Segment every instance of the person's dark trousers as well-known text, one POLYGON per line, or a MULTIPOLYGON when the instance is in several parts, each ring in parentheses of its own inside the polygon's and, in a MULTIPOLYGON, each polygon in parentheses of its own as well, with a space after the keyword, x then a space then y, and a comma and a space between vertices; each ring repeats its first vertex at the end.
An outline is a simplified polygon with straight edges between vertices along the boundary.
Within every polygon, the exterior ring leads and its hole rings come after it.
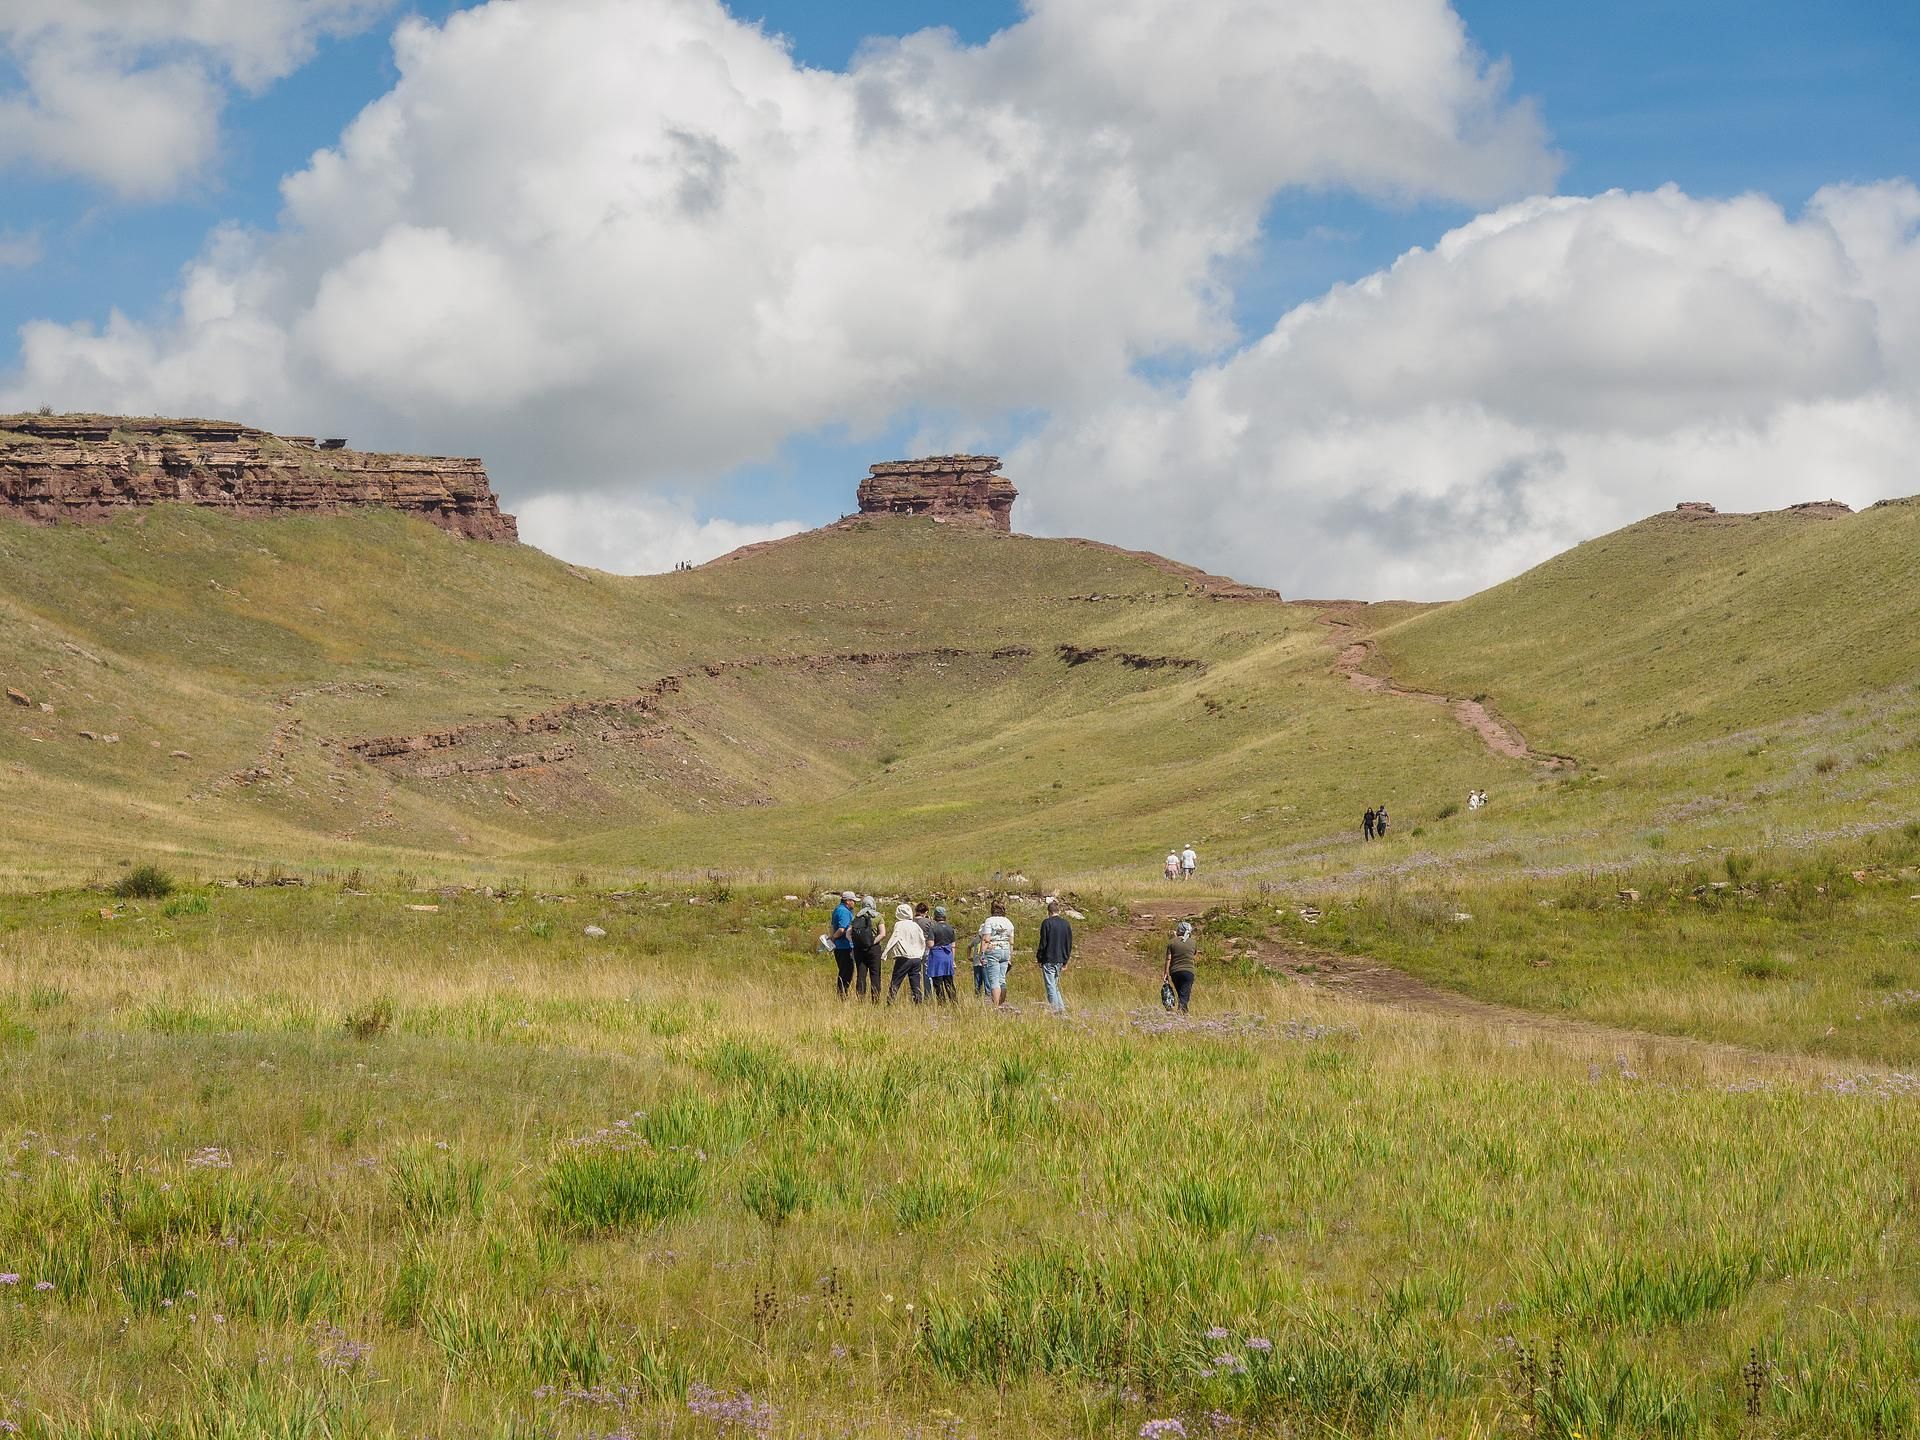
POLYGON ((982 964, 977 963, 972 966, 975 983, 975 992, 977 997, 988 995, 986 980, 986 967, 982 964))
POLYGON ((908 983, 913 1003, 917 1005, 922 1003, 922 977, 923 961, 903 957, 896 957, 892 971, 888 993, 888 1004, 893 1003, 903 981, 908 983))
POLYGON ((954 976, 948 975, 931 978, 930 986, 934 999, 941 1004, 957 1004, 957 995, 954 976))
POLYGON ((840 998, 845 998, 854 981, 855 975, 854 953, 850 950, 836 950, 834 954, 838 972, 837 991, 840 998))
POLYGON ((1191 972, 1172 972, 1171 979, 1176 993, 1179 1013, 1187 1013, 1195 981, 1195 974, 1191 972))
POLYGON ((874 1003, 879 1003, 881 986, 878 955, 865 955, 855 952, 856 974, 856 994, 869 999, 874 1003))

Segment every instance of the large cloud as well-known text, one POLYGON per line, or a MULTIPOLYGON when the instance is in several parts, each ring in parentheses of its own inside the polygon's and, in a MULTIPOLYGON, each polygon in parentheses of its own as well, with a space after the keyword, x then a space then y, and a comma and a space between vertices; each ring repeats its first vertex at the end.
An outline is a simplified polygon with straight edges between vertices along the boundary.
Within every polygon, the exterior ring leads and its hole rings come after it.
POLYGON ((1103 537, 1156 547, 1302 594, 1453 596, 1505 577, 1571 543, 1686 498, 1757 509, 1830 496, 1858 504, 1920 487, 1920 190, 1905 182, 1821 191, 1796 219, 1764 197, 1702 202, 1677 191, 1529 200, 1489 213, 1374 275, 1291 312, 1258 344, 1166 391, 1145 387, 1059 418, 1010 462, 1026 489, 1022 523, 1051 532, 1099 529, 1103 537))
POLYGON ((319 38, 363 27, 394 0, 7 0, 0 7, 0 56, 12 60, 20 79, 10 91, 0 90, 0 165, 24 164, 101 183, 126 199, 149 200, 164 197, 206 169, 217 150, 220 114, 233 85, 255 92, 304 63, 319 38))
POLYGON ((800 67, 781 42, 705 0, 497 0, 437 25, 407 21, 395 37, 400 81, 285 186, 285 223, 270 236, 222 235, 186 278, 179 314, 163 325, 28 326, 14 399, 148 411, 217 411, 377 441, 480 448, 512 496, 687 481, 772 454, 787 437, 833 425, 866 434, 907 413, 968 417, 1097 404, 1146 356, 1216 353, 1233 339, 1222 265, 1249 250, 1271 196, 1289 186, 1334 186, 1390 198, 1486 202, 1541 186, 1555 171, 1531 108, 1510 102, 1445 0, 1031 0, 1026 18, 980 47, 938 30, 869 46, 846 73, 800 67))

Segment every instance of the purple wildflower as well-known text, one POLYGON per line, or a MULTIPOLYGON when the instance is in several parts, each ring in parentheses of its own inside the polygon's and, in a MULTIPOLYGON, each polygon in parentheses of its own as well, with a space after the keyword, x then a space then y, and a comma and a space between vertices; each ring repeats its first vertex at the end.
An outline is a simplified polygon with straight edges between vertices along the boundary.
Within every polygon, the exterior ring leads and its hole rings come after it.
POLYGON ((736 1431, 763 1438, 770 1433, 775 1419, 775 1411, 770 1403, 755 1401, 749 1393, 743 1391, 729 1396, 696 1381, 688 1391, 688 1408, 694 1415, 713 1421, 717 1434, 726 1435, 736 1431))
POLYGON ((1247 1349, 1263 1353, 1272 1351, 1272 1341, 1265 1337, 1252 1337, 1246 1343, 1247 1349))
POLYGON ((1205 1338, 1216 1341, 1227 1339, 1231 1333, 1227 1328, 1220 1326, 1215 1326, 1208 1329, 1205 1333, 1205 1338))
POLYGON ((1187 1432, 1182 1421, 1178 1418, 1151 1419, 1143 1424, 1138 1433, 1140 1440, 1185 1440, 1187 1432))

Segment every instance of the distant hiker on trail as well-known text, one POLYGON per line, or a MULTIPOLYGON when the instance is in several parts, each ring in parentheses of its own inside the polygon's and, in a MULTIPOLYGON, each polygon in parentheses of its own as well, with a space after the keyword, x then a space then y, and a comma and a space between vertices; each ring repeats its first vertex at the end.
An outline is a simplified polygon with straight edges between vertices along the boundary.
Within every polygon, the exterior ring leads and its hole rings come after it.
POLYGON ((1055 1013, 1064 1015, 1066 1008, 1059 984, 1061 973, 1069 962, 1073 947, 1073 932, 1070 924, 1062 914, 1062 905, 1058 897, 1047 900, 1047 917, 1040 926, 1035 958, 1040 968, 1048 1004, 1055 1013))
POLYGON ((1015 930, 1011 920, 1007 918, 1005 902, 996 900, 992 905, 989 918, 982 924, 978 933, 980 959, 984 972, 984 989, 994 1006, 1005 1006, 1007 975, 1011 964, 1015 930))
POLYGON ((922 971, 928 948, 927 936, 914 917, 913 907, 905 902, 896 906, 896 922, 882 958, 892 958, 893 964, 887 999, 892 1004, 904 978, 908 983, 912 1000, 915 1005, 922 1003, 922 971))
POLYGON ((1190 842, 1184 848, 1181 855, 1182 878, 1188 880, 1193 879, 1197 866, 1197 854, 1190 842))
POLYGON ((1181 854, 1176 850, 1169 850, 1164 863, 1164 874, 1166 879, 1170 881, 1179 879, 1181 875, 1181 854))
POLYGON ((1384 840, 1388 834, 1389 820, 1388 813, 1385 806, 1381 806, 1376 809, 1375 820, 1376 838, 1384 840))
POLYGON ((1163 979, 1175 988, 1179 1013, 1188 1013, 1195 980, 1195 946, 1192 923, 1183 920, 1177 924, 1174 937, 1168 944, 1163 979))
POLYGON ((1373 808, 1369 808, 1363 815, 1363 833, 1365 841, 1371 841, 1375 838, 1377 813, 1373 808))
POLYGON ((850 931, 853 943, 856 978, 855 987, 857 995, 869 998, 876 1005, 880 998, 880 956, 888 930, 879 919, 873 896, 862 897, 861 907, 856 913, 850 931))
POLYGON ((958 933, 948 921, 946 907, 937 905, 933 910, 931 923, 925 927, 929 945, 926 970, 934 999, 941 1004, 956 1004, 954 951, 958 933))
POLYGON ((856 896, 853 891, 843 891, 832 913, 829 932, 825 939, 830 943, 838 969, 837 993, 844 1000, 853 983, 855 974, 854 945, 852 934, 856 896))

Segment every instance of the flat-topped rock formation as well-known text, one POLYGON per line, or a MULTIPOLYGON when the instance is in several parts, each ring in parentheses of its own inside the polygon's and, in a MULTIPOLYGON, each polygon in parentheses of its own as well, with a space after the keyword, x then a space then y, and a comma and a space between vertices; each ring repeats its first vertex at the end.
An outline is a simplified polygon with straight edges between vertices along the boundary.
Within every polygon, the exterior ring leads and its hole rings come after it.
POLYGON ((995 456, 948 455, 873 464, 858 490, 858 506, 861 514, 927 515, 944 520, 985 525, 1004 532, 1011 532, 1010 513, 1018 492, 1009 480, 997 473, 1000 461, 995 456))
POLYGON ((199 505, 251 516, 328 513, 369 506, 402 510, 466 538, 510 542, 518 540, 515 517, 502 512, 480 459, 366 453, 346 448, 345 440, 279 436, 231 422, 80 415, 0 415, 0 513, 39 523, 100 521, 127 509, 167 502, 199 505))

